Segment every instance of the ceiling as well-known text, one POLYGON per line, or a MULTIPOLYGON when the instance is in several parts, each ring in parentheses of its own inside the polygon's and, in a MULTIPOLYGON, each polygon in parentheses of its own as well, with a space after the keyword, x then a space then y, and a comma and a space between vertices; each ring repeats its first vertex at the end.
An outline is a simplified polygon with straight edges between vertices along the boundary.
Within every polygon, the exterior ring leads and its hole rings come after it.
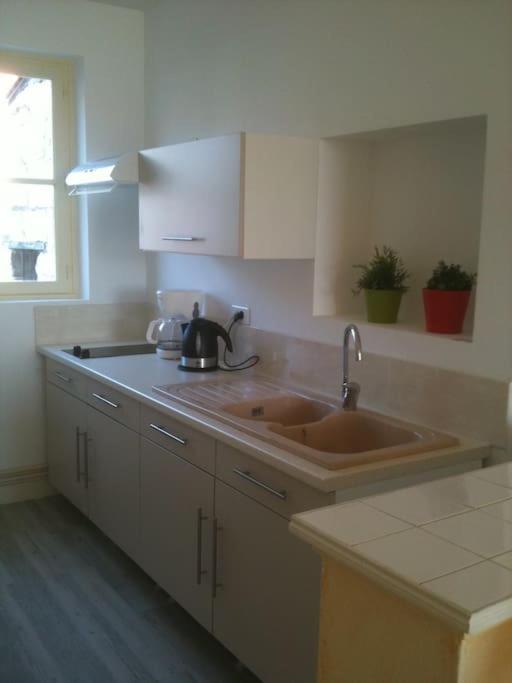
POLYGON ((159 0, 93 0, 91 1, 112 5, 141 10, 148 10, 154 7, 158 4, 159 0))

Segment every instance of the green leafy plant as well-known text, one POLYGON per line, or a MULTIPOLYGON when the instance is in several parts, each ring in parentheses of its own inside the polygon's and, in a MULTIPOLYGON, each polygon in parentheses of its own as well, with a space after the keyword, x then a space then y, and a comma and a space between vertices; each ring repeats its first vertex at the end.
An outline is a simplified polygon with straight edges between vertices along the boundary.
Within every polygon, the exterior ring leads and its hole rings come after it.
POLYGON ((476 280, 476 273, 469 273, 463 270, 460 264, 448 264, 441 259, 434 270, 426 285, 426 289, 432 290, 455 291, 466 291, 471 290, 476 280))
POLYGON ((360 276, 356 283, 356 288, 353 293, 357 294, 362 290, 392 290, 404 293, 409 289, 406 283, 410 276, 404 265, 402 260, 395 250, 388 246, 383 246, 381 251, 378 247, 375 247, 374 254, 368 264, 356 265, 354 267, 362 271, 360 276))

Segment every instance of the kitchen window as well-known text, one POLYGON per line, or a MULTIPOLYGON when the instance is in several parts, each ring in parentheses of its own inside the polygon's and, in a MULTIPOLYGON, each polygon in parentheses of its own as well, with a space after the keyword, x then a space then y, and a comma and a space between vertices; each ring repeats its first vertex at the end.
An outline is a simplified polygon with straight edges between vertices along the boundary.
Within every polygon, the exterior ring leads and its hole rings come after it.
POLYGON ((73 164, 73 129, 72 64, 65 60, 38 58, 30 55, 0 51, 0 298, 32 298, 68 296, 76 292, 76 252, 75 225, 73 205, 67 194, 64 182, 66 172, 73 164))

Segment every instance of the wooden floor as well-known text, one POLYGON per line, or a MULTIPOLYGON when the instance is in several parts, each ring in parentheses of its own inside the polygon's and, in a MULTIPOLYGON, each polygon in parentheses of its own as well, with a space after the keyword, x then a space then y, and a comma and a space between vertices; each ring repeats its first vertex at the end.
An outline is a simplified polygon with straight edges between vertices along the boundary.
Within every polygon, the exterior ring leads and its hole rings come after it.
POLYGON ((228 652, 164 593, 128 558, 72 506, 59 496, 0 507, 0 683, 111 683, 129 683, 133 681, 185 683, 255 683, 257 679, 240 667, 228 652))

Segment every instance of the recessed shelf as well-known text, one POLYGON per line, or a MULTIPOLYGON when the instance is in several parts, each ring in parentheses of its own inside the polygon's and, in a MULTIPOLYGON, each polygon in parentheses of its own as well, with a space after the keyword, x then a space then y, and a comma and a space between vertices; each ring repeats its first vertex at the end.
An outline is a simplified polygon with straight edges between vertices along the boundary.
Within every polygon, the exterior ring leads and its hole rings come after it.
MULTIPOLYGON (((428 335, 424 330, 422 290, 433 268, 440 259, 461 264, 470 271, 478 271, 486 134, 486 116, 475 116, 322 139, 320 144, 318 212, 316 242, 314 292, 314 315, 365 319, 364 296, 354 297, 352 291, 358 274, 352 265, 366 262, 371 256, 375 245, 389 244, 399 252, 411 274, 410 290, 403 298, 397 329, 428 335)), ((474 296, 467 317, 464 334, 453 338, 471 342, 474 316, 474 296)), ((446 338, 450 335, 431 335, 446 338)))
POLYGON ((393 324, 386 324, 372 323, 368 321, 364 313, 346 313, 348 314, 333 316, 317 316, 320 317, 328 317, 342 320, 347 324, 350 322, 355 323, 361 326, 368 326, 385 330, 403 332, 421 336, 425 338, 447 341, 471 343, 473 339, 471 332, 464 332, 458 335, 452 334, 441 334, 431 333, 426 331, 423 323, 403 322, 399 321, 393 324))

